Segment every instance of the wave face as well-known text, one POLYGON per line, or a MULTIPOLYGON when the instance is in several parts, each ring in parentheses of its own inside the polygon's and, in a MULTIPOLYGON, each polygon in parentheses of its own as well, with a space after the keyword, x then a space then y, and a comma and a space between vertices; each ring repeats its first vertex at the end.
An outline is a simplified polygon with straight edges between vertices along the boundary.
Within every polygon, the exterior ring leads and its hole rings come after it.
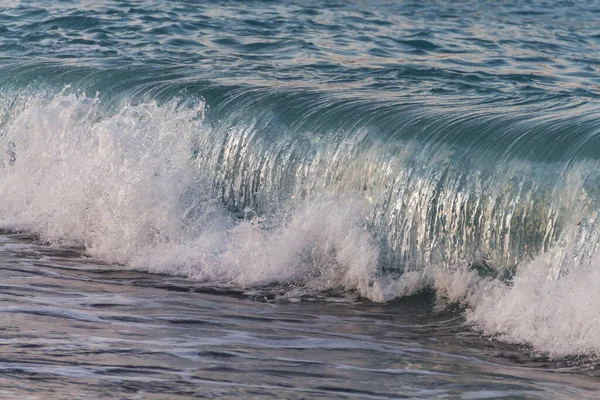
POLYGON ((392 5, 331 4, 326 10, 310 4, 254 5, 232 3, 214 7, 177 2, 167 5, 150 2, 144 9, 113 2, 79 7, 41 3, 40 7, 22 6, 0 9, 0 54, 5 61, 0 68, 0 224, 6 229, 28 229, 50 243, 68 242, 83 246, 89 255, 125 267, 184 276, 218 285, 242 287, 273 287, 286 298, 352 290, 371 301, 383 302, 433 287, 441 299, 465 304, 468 320, 477 328, 508 341, 526 342, 551 355, 590 354, 600 350, 596 316, 600 301, 594 290, 598 286, 600 121, 594 55, 598 34, 581 28, 585 21, 563 17, 589 12, 583 5, 496 5, 479 10, 470 5, 439 3, 436 8, 408 2, 401 10, 392 5))

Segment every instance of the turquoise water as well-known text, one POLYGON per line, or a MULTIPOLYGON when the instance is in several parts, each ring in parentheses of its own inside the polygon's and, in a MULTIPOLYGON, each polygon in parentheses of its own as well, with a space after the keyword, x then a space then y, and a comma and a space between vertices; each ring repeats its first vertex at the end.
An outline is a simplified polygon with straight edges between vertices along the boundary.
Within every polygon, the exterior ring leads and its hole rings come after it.
MULTIPOLYGON (((150 289, 129 282, 122 284, 133 332, 138 328, 136 304, 151 294, 163 297, 156 307, 170 314, 194 312, 194 301, 215 304, 231 298, 254 313, 299 313, 305 316, 359 315, 356 330, 368 330, 365 346, 390 332, 385 320, 406 317, 407 335, 423 331, 420 347, 447 340, 449 349, 436 348, 414 361, 419 373, 434 373, 437 350, 453 360, 445 374, 467 356, 472 389, 459 386, 440 392, 400 391, 404 384, 419 389, 419 382, 376 373, 374 390, 355 393, 351 375, 338 376, 340 396, 488 398, 515 396, 593 397, 594 379, 589 377, 600 349, 598 318, 600 273, 599 177, 600 147, 600 2, 361 2, 48 1, 0 3, 0 228, 9 248, 25 246, 16 232, 34 242, 35 252, 54 254, 51 265, 30 264, 28 252, 4 252, 2 275, 1 306, 17 336, 28 330, 28 315, 44 315, 34 342, 50 340, 59 315, 76 315, 88 306, 51 295, 35 313, 12 290, 15 271, 39 272, 41 283, 24 283, 20 291, 35 302, 47 276, 66 280, 72 297, 96 296, 76 281, 96 282, 102 270, 148 279, 150 289), (203 295, 187 297, 185 310, 171 309, 172 291, 163 291, 161 279, 175 279, 178 292, 200 284, 203 295), (489 363, 508 367, 508 378, 497 387, 487 381, 489 363), (512 380, 533 379, 536 389, 510 389, 512 380), (546 389, 567 376, 565 393, 546 389), (383 329, 369 332, 369 314, 383 329), (377 393, 377 384, 390 385, 390 391, 377 393), (503 351, 485 350, 488 340, 503 351), (61 255, 65 248, 75 250, 65 259, 61 255)), ((300 363, 296 391, 327 375, 300 363)), ((207 361, 202 357, 185 358, 185 368, 163 353, 156 356, 179 374, 207 361)), ((348 369, 356 340, 345 352, 336 352, 334 364, 348 369)), ((296 357, 267 340, 267 359, 296 357)), ((261 387, 278 398, 281 380, 274 374, 261 387)), ((375 371, 382 355, 374 351, 359 368, 375 371)), ((188 388, 204 384, 185 376, 181 396, 199 395, 188 388)), ((112 379, 100 373, 77 385, 83 394, 99 379, 112 379)), ((3 366, 24 363, 29 352, 14 352, 3 366)), ((232 318, 236 332, 257 333, 241 319, 232 318)), ((237 374, 213 379, 236 386, 244 380, 237 374)), ((434 374, 422 387, 429 391, 446 379, 434 374)), ((319 326, 319 334, 333 334, 342 328, 337 324, 319 326)), ((64 381, 52 389, 59 399, 73 382, 64 381)), ((234 370, 252 367, 236 355, 230 361, 234 370)), ((110 352, 110 331, 94 337, 110 352)), ((134 370, 135 379, 155 382, 148 371, 134 370)), ((194 347, 177 333, 160 337, 194 347)), ((245 387, 222 396, 245 396, 252 392, 245 387)), ((68 368, 57 375, 73 377, 84 372, 68 368)), ((277 340, 288 340, 288 330, 276 328, 277 340)), ((393 347, 404 351, 402 339, 392 337, 393 347)), ((93 336, 94 326, 75 333, 93 336)), ((129 351, 146 351, 140 341, 129 351)), ((24 395, 13 387, 6 396, 24 395)), ((202 320, 214 314, 198 310, 202 320)))

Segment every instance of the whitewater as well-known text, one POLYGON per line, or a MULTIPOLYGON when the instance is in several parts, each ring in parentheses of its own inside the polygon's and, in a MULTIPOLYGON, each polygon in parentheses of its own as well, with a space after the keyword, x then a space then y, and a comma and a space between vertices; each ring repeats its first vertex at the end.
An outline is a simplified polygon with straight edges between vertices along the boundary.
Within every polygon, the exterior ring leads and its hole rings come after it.
POLYGON ((0 398, 108 397, 113 398, 265 397, 290 398, 595 398, 598 382, 595 369, 600 348, 600 227, 598 218, 600 142, 599 87, 600 4, 595 2, 474 4, 465 2, 408 3, 224 3, 107 1, 97 2, 14 2, 0 7, 0 344, 5 349, 0 365, 0 398))

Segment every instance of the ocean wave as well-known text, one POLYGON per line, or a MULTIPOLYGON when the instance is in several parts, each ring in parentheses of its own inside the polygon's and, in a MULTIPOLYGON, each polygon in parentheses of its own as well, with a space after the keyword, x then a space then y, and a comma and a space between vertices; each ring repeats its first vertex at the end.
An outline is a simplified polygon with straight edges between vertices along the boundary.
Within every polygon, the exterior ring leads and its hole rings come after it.
MULTIPOLYGON (((486 333, 510 340, 529 343, 555 356, 600 350, 593 314, 597 307, 595 263, 598 255, 597 202, 597 160, 572 155, 583 143, 573 140, 570 156, 550 162, 521 157, 520 149, 500 151, 494 146, 459 146, 447 138, 461 127, 472 128, 475 118, 446 115, 446 122, 437 120, 438 135, 383 135, 369 123, 333 126, 318 123, 344 107, 320 109, 327 117, 310 121, 310 114, 295 126, 286 122, 286 116, 270 110, 255 114, 249 97, 233 99, 230 116, 218 109, 208 118, 204 101, 175 99, 165 102, 124 102, 119 106, 104 107, 99 97, 89 97, 68 88, 58 95, 20 95, 3 103, 0 136, 0 193, 0 218, 3 226, 33 231, 46 241, 82 244, 89 255, 130 268, 186 276, 198 280, 239 287, 286 285, 289 295, 332 290, 351 290, 372 301, 383 302, 433 287, 441 298, 465 304, 469 322, 486 333)), ((506 124, 493 120, 498 137, 538 136, 538 130, 501 131, 506 124)), ((427 116, 423 110, 407 121, 403 129, 414 127, 427 116)))

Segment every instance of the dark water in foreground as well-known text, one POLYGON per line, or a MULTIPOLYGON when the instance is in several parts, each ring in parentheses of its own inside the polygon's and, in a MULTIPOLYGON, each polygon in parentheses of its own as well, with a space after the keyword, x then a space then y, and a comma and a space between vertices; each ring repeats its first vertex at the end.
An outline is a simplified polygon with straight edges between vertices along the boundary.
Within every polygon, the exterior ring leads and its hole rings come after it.
POLYGON ((300 303, 279 302, 251 293, 223 291, 180 278, 127 271, 83 258, 76 248, 42 246, 30 235, 3 234, 0 238, 1 280, 0 299, 0 398, 62 399, 67 398, 245 398, 338 399, 351 398, 382 399, 394 398, 533 399, 596 399, 600 383, 590 360, 551 361, 533 356, 530 350, 481 338, 466 327, 459 311, 436 309, 431 294, 381 305, 340 297, 306 300, 300 303))

